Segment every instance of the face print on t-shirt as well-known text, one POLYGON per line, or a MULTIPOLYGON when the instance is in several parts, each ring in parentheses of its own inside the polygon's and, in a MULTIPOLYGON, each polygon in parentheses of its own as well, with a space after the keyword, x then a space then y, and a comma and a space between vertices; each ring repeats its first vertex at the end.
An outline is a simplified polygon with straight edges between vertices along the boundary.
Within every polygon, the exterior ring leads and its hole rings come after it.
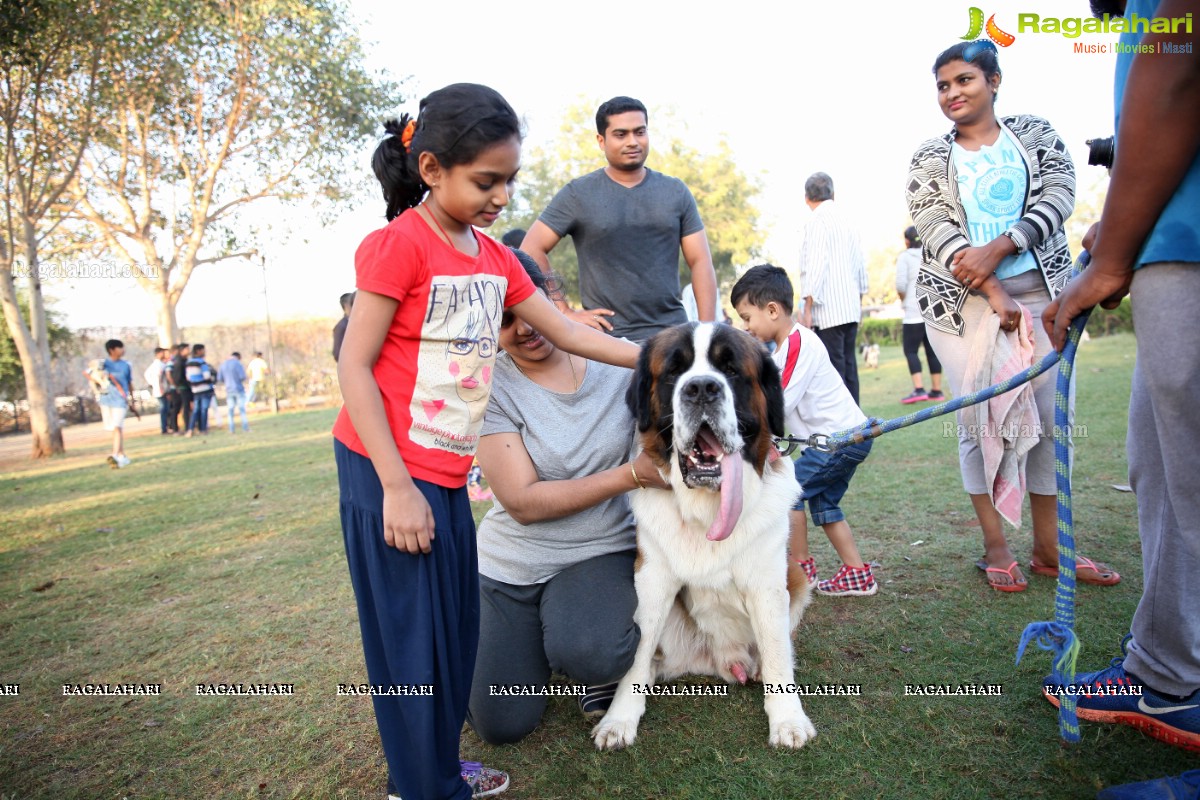
POLYGON ((485 310, 481 308, 470 312, 466 325, 447 345, 448 372, 454 378, 457 396, 465 402, 470 410, 472 423, 481 417, 489 396, 492 367, 496 350, 496 339, 491 335, 485 310))
POLYGON ((418 373, 410 411, 413 418, 412 441, 422 446, 460 453, 474 452, 490 394, 497 335, 507 282, 492 275, 437 276, 431 285, 418 356, 418 373))

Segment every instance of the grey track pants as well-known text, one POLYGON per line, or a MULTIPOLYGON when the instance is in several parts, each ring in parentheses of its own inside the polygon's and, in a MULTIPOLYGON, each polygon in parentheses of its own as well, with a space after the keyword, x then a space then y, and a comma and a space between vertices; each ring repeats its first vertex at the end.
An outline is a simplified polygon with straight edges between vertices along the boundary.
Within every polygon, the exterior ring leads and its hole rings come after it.
POLYGON ((1153 689, 1173 695, 1188 695, 1200 688, 1200 430, 1200 326, 1191 316, 1200 304, 1200 263, 1164 263, 1146 266, 1136 271, 1131 290, 1137 350, 1130 406, 1127 445, 1131 484, 1137 496, 1138 524, 1142 544, 1144 584, 1143 594, 1134 616, 1125 667, 1153 689))
POLYGON ((531 694, 499 695, 493 687, 540 688, 548 684, 553 673, 564 675, 579 684, 598 685, 618 681, 630 667, 640 638, 633 616, 637 603, 634 585, 634 550, 592 558, 563 570, 545 583, 525 586, 509 585, 480 575, 481 612, 479 646, 467 720, 479 736, 491 745, 517 742, 536 728, 547 705, 547 696, 531 694))

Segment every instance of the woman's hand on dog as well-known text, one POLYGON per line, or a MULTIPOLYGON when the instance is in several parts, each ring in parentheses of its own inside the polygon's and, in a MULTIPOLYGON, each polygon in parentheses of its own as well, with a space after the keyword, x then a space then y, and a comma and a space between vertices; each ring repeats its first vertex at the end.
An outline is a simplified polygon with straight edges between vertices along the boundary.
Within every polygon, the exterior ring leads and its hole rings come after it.
POLYGON ((653 488, 669 490, 672 488, 670 483, 663 477, 657 466, 646 451, 642 451, 632 462, 633 469, 642 485, 642 488, 653 488))

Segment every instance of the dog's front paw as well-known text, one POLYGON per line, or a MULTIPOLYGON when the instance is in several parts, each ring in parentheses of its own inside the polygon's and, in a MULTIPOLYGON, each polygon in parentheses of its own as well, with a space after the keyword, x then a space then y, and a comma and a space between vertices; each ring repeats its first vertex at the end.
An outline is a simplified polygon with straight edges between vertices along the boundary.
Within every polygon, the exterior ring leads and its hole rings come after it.
POLYGON ((623 748, 633 743, 637 735, 638 719, 610 719, 611 715, 606 715, 592 730, 593 741, 598 750, 614 750, 623 748))
POLYGON ((808 741, 816 736, 815 728, 807 716, 802 713, 799 717, 771 723, 769 744, 773 747, 784 747, 794 749, 798 749, 804 746, 808 741))

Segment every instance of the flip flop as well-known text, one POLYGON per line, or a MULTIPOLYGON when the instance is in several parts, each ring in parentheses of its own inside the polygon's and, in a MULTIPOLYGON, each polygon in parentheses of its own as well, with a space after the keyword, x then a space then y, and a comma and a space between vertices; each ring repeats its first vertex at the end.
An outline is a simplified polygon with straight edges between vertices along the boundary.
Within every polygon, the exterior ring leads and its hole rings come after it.
MULTIPOLYGON (((1120 574, 1110 568, 1100 569, 1094 561, 1087 557, 1076 556, 1076 582, 1102 586, 1114 586, 1122 580, 1120 574), (1089 575, 1081 574, 1079 570, 1091 570, 1089 575)), ((1032 560, 1028 567, 1036 574, 1058 578, 1058 567, 1039 564, 1032 560)))
POLYGON ((988 567, 986 560, 982 559, 975 563, 978 568, 987 574, 989 586, 996 591, 1007 592, 1019 592, 1026 590, 1027 582, 1022 578, 1019 582, 1011 570, 1018 568, 1018 563, 1015 559, 1007 569, 988 567), (991 573, 1006 574, 1012 583, 1004 584, 994 582, 991 578, 991 573))

